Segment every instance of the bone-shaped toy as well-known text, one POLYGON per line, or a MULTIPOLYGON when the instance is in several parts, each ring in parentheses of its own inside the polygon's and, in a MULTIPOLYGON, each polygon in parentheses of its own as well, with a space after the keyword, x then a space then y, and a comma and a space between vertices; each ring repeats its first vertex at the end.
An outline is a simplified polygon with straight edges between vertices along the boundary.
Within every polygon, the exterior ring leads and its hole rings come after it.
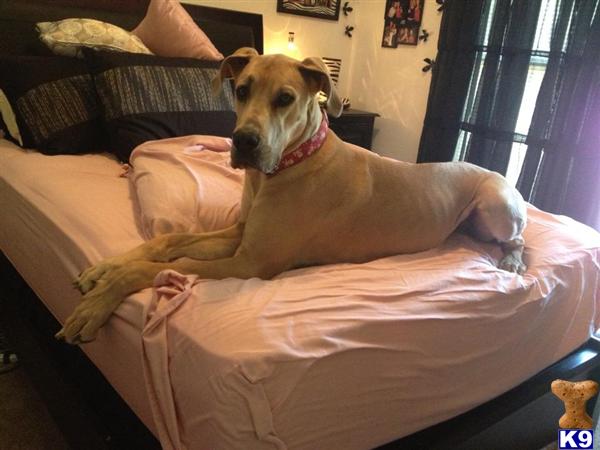
POLYGON ((598 393, 598 383, 589 380, 578 382, 573 382, 557 379, 551 383, 551 390, 558 398, 564 402, 565 409, 565 413, 559 420, 559 427, 570 429, 589 429, 593 428, 593 424, 592 420, 586 411, 586 402, 598 393))

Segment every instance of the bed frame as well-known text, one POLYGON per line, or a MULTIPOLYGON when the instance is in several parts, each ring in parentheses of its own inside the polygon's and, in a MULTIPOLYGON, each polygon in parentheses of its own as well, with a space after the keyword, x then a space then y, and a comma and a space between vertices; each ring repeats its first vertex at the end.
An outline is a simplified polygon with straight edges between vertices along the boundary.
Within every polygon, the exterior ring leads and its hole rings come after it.
MULTIPOLYGON (((75 449, 160 449, 160 444, 126 404, 94 365, 80 349, 57 342, 53 337, 60 325, 4 256, 0 254, 0 327, 5 329, 20 356, 21 362, 68 442, 75 449)), ((556 439, 558 419, 562 413, 562 403, 550 393, 550 383, 555 379, 600 379, 600 342, 593 338, 577 350, 510 391, 460 416, 385 445, 379 449, 504 449, 508 448, 539 449, 556 439)), ((142 19, 149 0, 0 0, 0 54, 48 54, 39 41, 32 25, 39 21, 57 20, 68 17, 88 17, 106 21, 131 29, 142 19)), ((262 19, 260 15, 189 5, 183 5, 225 56, 241 46, 253 46, 263 53, 262 19)), ((594 401, 587 403, 591 413, 594 401)))

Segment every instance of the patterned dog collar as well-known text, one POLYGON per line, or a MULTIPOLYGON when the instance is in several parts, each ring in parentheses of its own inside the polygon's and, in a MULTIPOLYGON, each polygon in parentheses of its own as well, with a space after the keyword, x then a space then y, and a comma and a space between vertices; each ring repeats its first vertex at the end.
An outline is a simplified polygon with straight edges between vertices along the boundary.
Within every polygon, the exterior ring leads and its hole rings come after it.
POLYGON ((297 164, 309 157, 321 147, 327 137, 328 125, 328 120, 326 112, 323 110, 321 123, 315 134, 309 139, 303 143, 294 150, 289 152, 283 156, 278 165, 273 172, 269 173, 270 177, 281 171, 297 164))

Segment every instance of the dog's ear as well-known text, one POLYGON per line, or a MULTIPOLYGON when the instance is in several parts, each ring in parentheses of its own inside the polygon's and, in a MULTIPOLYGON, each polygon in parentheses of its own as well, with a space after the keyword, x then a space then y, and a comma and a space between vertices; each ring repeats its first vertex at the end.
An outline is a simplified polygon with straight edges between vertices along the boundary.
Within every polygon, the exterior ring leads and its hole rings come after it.
POLYGON ((218 94, 222 87, 223 80, 230 78, 237 78, 237 77, 252 58, 259 55, 257 51, 253 48, 247 47, 242 47, 226 58, 222 62, 218 73, 212 81, 214 94, 218 94))
POLYGON ((320 58, 314 57, 310 57, 303 60, 299 67, 301 73, 307 81, 312 93, 316 95, 319 91, 323 91, 327 97, 326 109, 329 114, 334 117, 338 117, 341 115, 343 108, 342 102, 336 91, 326 66, 320 58))

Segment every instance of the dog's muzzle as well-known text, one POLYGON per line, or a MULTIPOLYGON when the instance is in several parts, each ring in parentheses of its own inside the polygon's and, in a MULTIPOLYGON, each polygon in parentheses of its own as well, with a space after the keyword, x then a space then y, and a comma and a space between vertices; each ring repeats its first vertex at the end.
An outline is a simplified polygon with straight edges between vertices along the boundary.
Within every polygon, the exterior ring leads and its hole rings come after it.
POLYGON ((249 166, 252 167, 256 167, 259 160, 261 139, 259 135, 255 132, 242 129, 234 132, 232 141, 233 145, 232 158, 232 166, 240 168, 249 166))

